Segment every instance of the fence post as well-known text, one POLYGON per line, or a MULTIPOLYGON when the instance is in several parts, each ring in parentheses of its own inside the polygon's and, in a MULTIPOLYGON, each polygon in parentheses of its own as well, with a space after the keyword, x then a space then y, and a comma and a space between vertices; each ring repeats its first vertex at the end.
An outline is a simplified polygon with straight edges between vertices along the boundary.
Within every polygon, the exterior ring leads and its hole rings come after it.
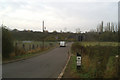
POLYGON ((38 49, 38 45, 37 43, 37 47, 38 49))
POLYGON ((32 48, 33 50, 35 47, 33 43, 32 48))
POLYGON ((29 44, 29 50, 31 50, 31 44, 29 44))
POLYGON ((24 50, 25 50, 25 44, 22 45, 24 50))

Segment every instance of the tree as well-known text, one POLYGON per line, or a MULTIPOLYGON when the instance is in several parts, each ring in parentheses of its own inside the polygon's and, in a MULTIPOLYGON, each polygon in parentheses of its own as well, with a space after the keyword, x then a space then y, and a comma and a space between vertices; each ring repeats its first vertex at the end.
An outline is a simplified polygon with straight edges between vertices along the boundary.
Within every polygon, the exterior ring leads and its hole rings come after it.
POLYGON ((8 58, 10 54, 14 49, 13 44, 13 39, 11 34, 9 30, 4 26, 3 28, 2 26, 2 55, 4 58, 8 58))
POLYGON ((76 28, 76 33, 81 33, 80 28, 76 28))

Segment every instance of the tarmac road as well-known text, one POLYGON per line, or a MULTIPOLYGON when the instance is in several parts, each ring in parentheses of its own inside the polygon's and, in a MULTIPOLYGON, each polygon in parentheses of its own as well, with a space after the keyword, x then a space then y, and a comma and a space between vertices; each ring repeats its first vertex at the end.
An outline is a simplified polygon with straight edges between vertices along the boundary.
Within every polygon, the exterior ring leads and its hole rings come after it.
POLYGON ((68 51, 72 43, 68 43, 67 47, 58 47, 44 54, 37 56, 24 60, 19 61, 11 63, 5 64, 2 66, 3 72, 2 71, 3 78, 57 78, 65 65, 67 61, 68 57, 68 51))

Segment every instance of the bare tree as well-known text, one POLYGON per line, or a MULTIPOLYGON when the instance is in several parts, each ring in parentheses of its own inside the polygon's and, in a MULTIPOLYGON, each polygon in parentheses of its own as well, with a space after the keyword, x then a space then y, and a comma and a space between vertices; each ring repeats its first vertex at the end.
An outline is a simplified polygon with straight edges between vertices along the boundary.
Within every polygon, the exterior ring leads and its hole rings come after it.
POLYGON ((76 33, 81 33, 80 28, 76 28, 76 33))
POLYGON ((64 26, 64 32, 68 31, 67 30, 66 26, 65 28, 64 26))
POLYGON ((99 32, 99 26, 97 26, 97 32, 99 32))

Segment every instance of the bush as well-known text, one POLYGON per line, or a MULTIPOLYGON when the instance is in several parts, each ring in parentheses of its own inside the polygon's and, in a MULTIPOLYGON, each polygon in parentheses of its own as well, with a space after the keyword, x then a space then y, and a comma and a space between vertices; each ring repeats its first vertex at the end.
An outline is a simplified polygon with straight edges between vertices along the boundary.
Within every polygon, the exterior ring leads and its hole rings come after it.
POLYGON ((9 30, 7 29, 5 28, 7 27, 2 27, 2 54, 3 58, 8 58, 10 54, 14 49, 13 44, 13 39, 11 34, 9 30))
MULTIPOLYGON (((76 43, 72 44, 72 45, 71 49, 74 55, 77 52, 81 53, 82 59, 82 65, 81 70, 83 71, 77 73, 81 75, 78 77, 83 78, 90 78, 88 77, 93 78, 115 78, 119 77, 119 70, 120 72, 119 67, 120 63, 119 62, 119 58, 117 59, 114 57, 119 54, 118 51, 119 53, 118 48, 119 50, 118 46, 114 46, 110 44, 106 46, 102 44, 106 44, 104 43, 100 43, 100 45, 94 45, 84 46, 87 44, 83 45, 82 43, 76 43)), ((94 44, 93 42, 92 44, 94 44)))

